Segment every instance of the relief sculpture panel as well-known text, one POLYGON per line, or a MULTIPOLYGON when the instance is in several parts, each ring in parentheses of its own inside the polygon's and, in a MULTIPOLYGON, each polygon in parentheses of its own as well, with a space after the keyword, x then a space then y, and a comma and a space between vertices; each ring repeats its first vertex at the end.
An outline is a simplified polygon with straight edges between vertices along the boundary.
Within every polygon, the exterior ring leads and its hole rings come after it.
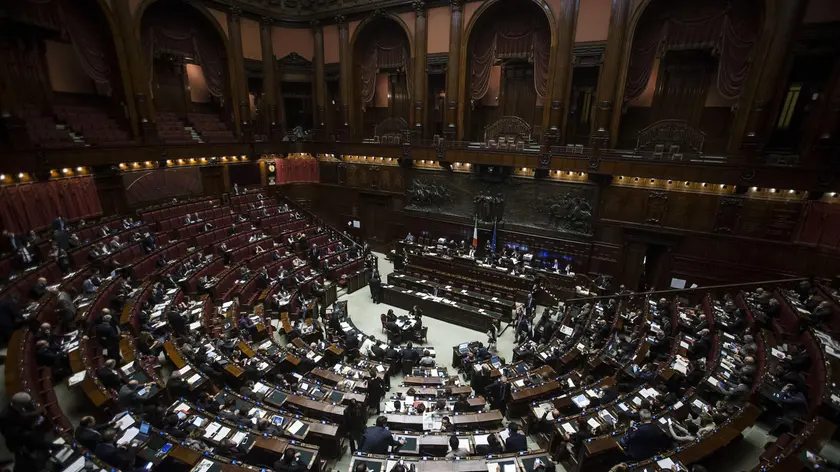
POLYGON ((406 211, 421 212, 434 216, 456 217, 470 222, 481 215, 480 222, 492 226, 492 221, 497 221, 507 229, 523 228, 555 231, 582 236, 591 236, 593 232, 593 214, 597 199, 597 186, 593 184, 558 182, 511 177, 501 182, 487 182, 472 174, 436 172, 412 170, 406 173, 406 211), (484 208, 486 202, 492 202, 490 209, 484 208))

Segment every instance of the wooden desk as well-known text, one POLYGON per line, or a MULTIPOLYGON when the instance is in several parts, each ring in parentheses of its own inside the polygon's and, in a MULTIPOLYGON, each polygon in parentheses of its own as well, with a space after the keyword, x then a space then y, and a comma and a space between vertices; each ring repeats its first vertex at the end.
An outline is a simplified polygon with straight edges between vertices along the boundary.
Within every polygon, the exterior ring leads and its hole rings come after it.
POLYGON ((496 312, 476 308, 456 302, 448 303, 442 303, 429 298, 425 298, 413 291, 398 287, 382 285, 383 301, 387 304, 409 310, 415 305, 419 307, 425 315, 471 329, 483 332, 487 331, 495 321, 501 320, 502 315, 496 312))

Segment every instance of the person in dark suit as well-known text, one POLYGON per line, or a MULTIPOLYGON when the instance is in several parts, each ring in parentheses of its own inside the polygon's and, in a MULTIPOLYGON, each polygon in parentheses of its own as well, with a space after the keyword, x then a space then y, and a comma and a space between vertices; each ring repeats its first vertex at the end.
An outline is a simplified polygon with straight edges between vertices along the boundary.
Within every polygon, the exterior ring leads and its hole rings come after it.
POLYGON ((308 470, 307 466, 300 461, 301 453, 288 447, 284 452, 282 458, 273 464, 273 470, 280 472, 304 472, 308 470))
POLYGON ((173 371, 166 384, 167 391, 169 391, 173 398, 180 398, 189 395, 190 391, 188 383, 183 379, 182 374, 178 371, 173 371))
POLYGON ((126 470, 130 470, 133 465, 139 443, 133 440, 130 446, 116 446, 117 435, 117 431, 113 429, 108 429, 102 433, 102 441, 94 448, 94 454, 100 459, 118 469, 126 470))
POLYGON ((105 364, 97 370, 97 377, 105 388, 117 390, 121 387, 122 383, 121 377, 118 371, 115 369, 116 365, 116 361, 114 359, 110 359, 105 362, 105 364))
POLYGON ((691 346, 689 350, 694 358, 705 358, 708 354, 711 347, 710 333, 708 329, 703 329, 696 334, 701 338, 694 342, 691 346))
POLYGON ((78 428, 76 428, 74 435, 75 440, 88 449, 94 450, 99 443, 103 441, 102 433, 100 431, 107 427, 113 426, 114 422, 112 421, 104 424, 96 425, 95 420, 93 416, 85 416, 80 421, 78 428))
POLYGON ((47 291, 47 279, 43 277, 39 277, 30 290, 30 298, 36 301, 40 299, 47 291))
POLYGON ((173 330, 178 336, 186 336, 188 333, 188 327, 187 320, 175 309, 170 309, 167 313, 167 320, 170 326, 173 330))
POLYGON ((108 359, 120 359, 120 350, 119 345, 121 338, 118 327, 117 329, 112 322, 112 317, 110 314, 106 314, 94 328, 94 332, 101 345, 107 350, 108 359))
POLYGON ((621 438, 620 443, 628 457, 634 461, 639 461, 647 459, 671 447, 671 439, 660 427, 651 422, 651 414, 649 410, 644 409, 639 412, 640 423, 634 426, 621 438))
POLYGON ((386 428, 387 422, 387 417, 383 416, 379 416, 376 421, 376 425, 367 428, 363 434, 361 444, 359 448, 361 452, 376 454, 388 454, 390 449, 393 447, 395 452, 401 446, 405 444, 405 440, 401 439, 398 441, 394 439, 390 431, 386 428))
POLYGON ((471 408, 468 399, 468 395, 461 395, 458 399, 453 406, 453 410, 456 412, 468 412, 471 408))
POLYGON ((407 360, 415 363, 420 359, 420 354, 418 350, 413 349, 413 344, 410 342, 408 342, 405 348, 401 350, 400 354, 403 360, 407 360))
POLYGON ((518 432, 518 428, 515 423, 511 423, 508 427, 510 433, 509 437, 505 441, 505 452, 509 453, 514 452, 527 451, 527 441, 526 437, 518 432))
POLYGON ((14 331, 20 327, 24 323, 23 315, 20 309, 19 302, 19 295, 15 292, 0 301, 0 342, 6 343, 14 331))
POLYGON ((351 453, 355 453, 361 446, 362 438, 366 428, 365 427, 367 417, 367 413, 363 404, 358 403, 355 399, 351 399, 348 408, 348 415, 346 421, 347 431, 350 442, 351 453))

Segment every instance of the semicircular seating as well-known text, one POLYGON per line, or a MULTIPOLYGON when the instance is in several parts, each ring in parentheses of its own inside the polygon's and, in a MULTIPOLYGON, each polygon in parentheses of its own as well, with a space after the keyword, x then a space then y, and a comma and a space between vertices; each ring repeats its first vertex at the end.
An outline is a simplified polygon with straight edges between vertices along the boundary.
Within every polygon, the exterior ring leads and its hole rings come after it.
MULTIPOLYGON (((648 293, 629 293, 563 300, 567 290, 549 286, 544 299, 554 304, 529 322, 518 305, 531 303, 528 292, 428 268, 416 261, 389 280, 388 289, 420 293, 479 315, 495 308, 519 342, 509 355, 493 351, 497 330, 488 345, 471 339, 452 347, 451 366, 440 365, 450 349, 424 342, 429 328, 404 314, 382 323, 383 333, 362 332, 349 314, 355 308, 338 297, 366 285, 375 256, 294 203, 273 197, 270 189, 259 189, 229 200, 201 199, 140 210, 138 222, 114 218, 72 229, 77 242, 64 261, 50 254, 49 237, 37 245, 44 263, 17 274, 1 289, 3 298, 32 296, 20 328, 12 333, 6 363, 6 393, 27 392, 57 447, 52 460, 67 468, 88 460, 103 468, 263 470, 291 466, 278 461, 288 449, 301 454, 296 467, 312 471, 344 466, 391 472, 407 469, 531 471, 560 464, 567 470, 607 470, 624 463, 628 470, 658 470, 713 462, 754 424, 768 425, 772 440, 757 460, 757 469, 797 470, 800 451, 820 447, 834 432, 833 366, 840 355, 833 338, 836 315, 820 322, 820 330, 805 315, 807 305, 826 300, 838 312, 837 293, 823 285, 802 292, 801 280, 648 293), (373 408, 400 446, 390 452, 360 441, 373 408), (92 413, 104 436, 92 441, 64 410, 73 398, 83 398, 81 411, 92 413), (520 448, 516 429, 521 430, 529 440, 520 448)), ((16 262, 6 257, 1 262, 12 269, 16 262)), ((448 317, 443 309, 430 315, 448 317)))

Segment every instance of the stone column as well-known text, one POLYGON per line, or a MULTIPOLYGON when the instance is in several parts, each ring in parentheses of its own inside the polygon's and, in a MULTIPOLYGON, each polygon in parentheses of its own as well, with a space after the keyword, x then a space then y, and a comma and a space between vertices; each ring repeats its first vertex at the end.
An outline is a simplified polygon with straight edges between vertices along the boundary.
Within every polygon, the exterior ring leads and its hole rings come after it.
POLYGON ((142 51, 139 38, 135 33, 133 17, 129 5, 129 0, 114 0, 113 4, 120 30, 122 30, 122 39, 127 60, 133 97, 126 97, 127 102, 133 102, 130 108, 136 109, 139 133, 145 144, 158 144, 155 122, 155 110, 151 99, 152 95, 150 69, 146 63, 148 56, 148 51, 142 51))
MULTIPOLYGON (((755 92, 749 105, 739 108, 734 120, 728 148, 728 153, 736 153, 743 148, 752 153, 756 153, 765 144, 776 118, 779 102, 785 96, 777 93, 779 88, 786 85, 782 72, 789 70, 789 54, 793 36, 806 10, 808 0, 778 0, 772 35, 763 64, 759 60, 753 63, 750 75, 760 76, 760 80, 755 80, 746 87, 754 86, 755 92)), ((749 97, 749 90, 744 90, 744 96, 749 97)), ((761 39, 760 37, 756 49, 760 48, 761 39)))
POLYGON ((349 25, 345 16, 340 15, 335 18, 339 28, 339 38, 340 82, 340 93, 342 113, 342 122, 339 127, 352 134, 354 130, 351 125, 350 103, 352 94, 352 68, 349 43, 349 25))
MULTIPOLYGON (((459 99, 459 94, 461 38, 463 27, 463 0, 450 0, 451 11, 450 24, 450 34, 446 81, 446 102, 444 134, 448 140, 454 140, 456 136, 459 99)), ((467 81, 467 88, 469 88, 469 81, 467 81)))
POLYGON ((627 32, 629 16, 633 0, 612 0, 607 42, 604 60, 597 86, 597 96, 594 126, 594 130, 590 139, 593 147, 608 147, 611 141, 617 137, 617 126, 611 126, 613 114, 616 107, 616 101, 621 101, 621 97, 616 97, 619 86, 621 66, 627 32))
POLYGON ((238 105, 240 120, 241 136, 247 140, 251 140, 250 108, 248 91, 244 68, 244 60, 241 37, 241 8, 233 7, 228 15, 228 25, 229 39, 233 57, 228 59, 232 61, 232 78, 231 89, 233 98, 237 101, 238 105))
POLYGON ((579 4, 580 0, 562 0, 558 13, 557 27, 558 31, 557 46, 554 52, 555 60, 554 80, 550 95, 549 127, 546 133, 547 142, 551 144, 562 144, 564 140, 565 126, 573 71, 572 64, 575 33, 579 4))
POLYGON ((423 1, 418 0, 413 3, 415 11, 415 39, 413 87, 414 113, 414 130, 418 137, 422 137, 422 128, 425 115, 424 113, 426 100, 427 78, 426 70, 427 56, 427 15, 426 6, 423 1))
POLYGON ((326 134, 330 134, 327 129, 326 94, 323 28, 318 20, 311 23, 314 40, 314 55, 313 59, 314 65, 314 102, 315 118, 314 123, 316 129, 325 130, 326 134))
POLYGON ((276 67, 276 60, 273 53, 272 30, 272 19, 263 17, 260 22, 260 30, 261 48, 263 63, 263 113, 265 117, 265 129, 260 130, 268 136, 270 140, 279 139, 282 137, 282 118, 283 114, 280 110, 282 107, 282 96, 280 99, 280 105, 278 108, 278 102, 277 91, 280 85, 275 73, 276 67))

